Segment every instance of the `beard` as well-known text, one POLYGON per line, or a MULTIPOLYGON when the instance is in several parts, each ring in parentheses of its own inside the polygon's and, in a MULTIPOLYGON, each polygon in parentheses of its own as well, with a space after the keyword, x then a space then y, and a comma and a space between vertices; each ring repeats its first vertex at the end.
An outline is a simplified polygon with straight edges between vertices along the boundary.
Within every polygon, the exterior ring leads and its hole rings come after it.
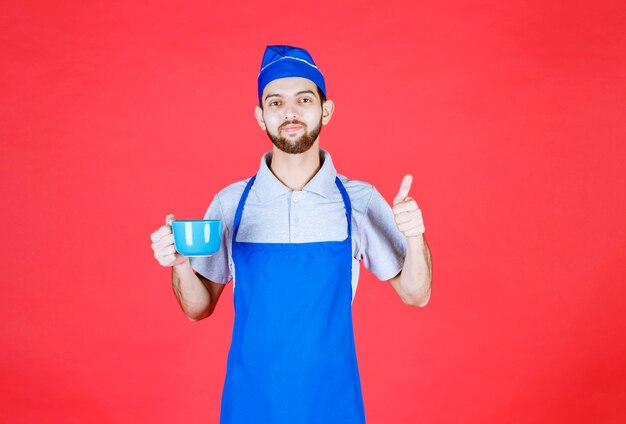
POLYGON ((298 154, 303 153, 309 150, 316 140, 321 132, 322 122, 321 117, 318 125, 309 132, 306 124, 295 120, 283 123, 278 129, 278 135, 271 134, 267 129, 267 134, 277 148, 282 151, 289 154, 298 154), (281 135, 281 129, 287 125, 301 125, 303 128, 304 134, 295 140, 291 140, 281 135))

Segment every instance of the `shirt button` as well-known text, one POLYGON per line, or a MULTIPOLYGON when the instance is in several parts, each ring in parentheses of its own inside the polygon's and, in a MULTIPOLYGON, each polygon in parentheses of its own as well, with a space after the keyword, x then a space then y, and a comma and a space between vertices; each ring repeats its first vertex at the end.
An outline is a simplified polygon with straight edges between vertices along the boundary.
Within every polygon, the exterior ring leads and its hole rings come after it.
POLYGON ((298 201, 298 197, 296 196, 293 197, 293 202, 297 202, 298 201))

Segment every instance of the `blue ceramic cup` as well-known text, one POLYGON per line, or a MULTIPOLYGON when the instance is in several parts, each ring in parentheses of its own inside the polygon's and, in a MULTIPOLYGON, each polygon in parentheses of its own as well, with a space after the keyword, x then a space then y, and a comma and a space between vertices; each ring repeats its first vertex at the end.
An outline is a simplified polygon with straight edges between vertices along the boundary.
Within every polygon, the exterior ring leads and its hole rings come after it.
POLYGON ((222 231, 222 221, 216 220, 176 220, 171 223, 174 236, 175 249, 181 254, 188 257, 196 257, 209 256, 218 251, 220 246, 222 231))

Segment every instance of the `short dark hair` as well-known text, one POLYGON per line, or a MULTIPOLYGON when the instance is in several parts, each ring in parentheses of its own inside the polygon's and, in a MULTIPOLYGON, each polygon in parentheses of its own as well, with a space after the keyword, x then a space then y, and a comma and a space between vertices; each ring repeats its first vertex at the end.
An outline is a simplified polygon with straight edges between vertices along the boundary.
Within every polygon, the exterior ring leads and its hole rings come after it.
POLYGON ((324 104, 326 101, 326 97, 322 91, 318 86, 316 86, 318 94, 320 98, 321 102, 321 104, 324 104))
MULTIPOLYGON (((321 104, 323 105, 326 101, 327 100, 326 97, 320 88, 316 85, 317 92, 320 99, 321 104)), ((259 102, 259 106, 261 109, 265 109, 263 107, 263 103, 262 98, 259 102)))

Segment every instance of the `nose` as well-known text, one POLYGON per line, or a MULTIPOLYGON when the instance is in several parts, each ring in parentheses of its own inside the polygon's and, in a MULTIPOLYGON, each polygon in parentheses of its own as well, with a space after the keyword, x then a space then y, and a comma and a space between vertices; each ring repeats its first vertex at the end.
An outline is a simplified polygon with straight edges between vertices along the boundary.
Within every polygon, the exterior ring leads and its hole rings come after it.
POLYGON ((287 104, 284 110, 284 119, 287 120, 291 120, 297 118, 297 111, 295 106, 291 104, 287 104))

